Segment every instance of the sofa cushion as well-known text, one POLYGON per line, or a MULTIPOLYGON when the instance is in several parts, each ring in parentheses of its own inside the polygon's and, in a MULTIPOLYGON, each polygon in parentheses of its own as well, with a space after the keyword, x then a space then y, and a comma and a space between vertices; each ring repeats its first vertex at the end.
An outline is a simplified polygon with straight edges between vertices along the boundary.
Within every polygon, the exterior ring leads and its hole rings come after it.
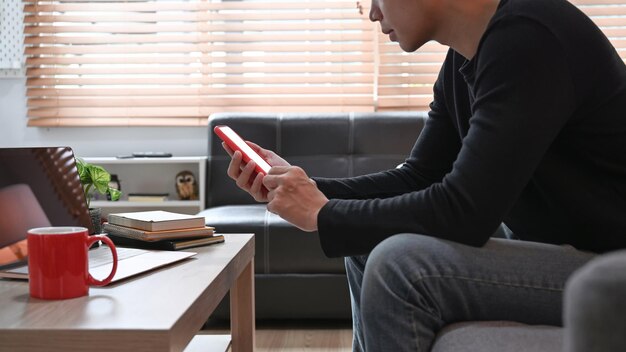
POLYGON ((563 335, 562 328, 551 326, 529 325, 505 321, 486 321, 484 322, 465 322, 448 325, 439 333, 431 352, 489 351, 508 352, 547 352, 562 351, 563 335))
POLYGON ((266 274, 290 273, 307 274, 346 274, 343 258, 334 258, 330 259, 324 256, 320 246, 319 238, 317 232, 303 232, 276 215, 267 211, 265 204, 254 204, 252 205, 239 205, 219 206, 204 210, 197 215, 205 217, 207 226, 215 227, 217 233, 254 233, 256 242, 255 261, 255 272, 266 274))

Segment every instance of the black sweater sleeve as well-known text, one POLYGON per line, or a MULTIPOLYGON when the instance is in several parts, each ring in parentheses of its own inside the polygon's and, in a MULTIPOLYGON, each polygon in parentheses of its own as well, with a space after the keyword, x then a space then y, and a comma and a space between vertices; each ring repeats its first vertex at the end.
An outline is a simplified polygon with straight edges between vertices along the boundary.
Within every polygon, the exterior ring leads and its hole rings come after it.
MULTIPOLYGON (((472 116, 469 121, 469 127, 449 172, 438 181, 434 181, 444 168, 436 160, 441 157, 441 163, 450 162, 450 152, 458 143, 459 135, 453 136, 451 130, 435 111, 403 168, 378 175, 342 182, 336 187, 320 181, 320 188, 328 194, 365 195, 358 198, 381 197, 370 199, 331 199, 318 214, 318 226, 322 248, 328 256, 343 256, 367 253, 382 240, 396 233, 420 233, 476 246, 483 245, 513 205, 546 151, 574 109, 574 90, 565 56, 559 42, 549 30, 532 20, 515 18, 500 21, 483 36, 477 55, 466 65, 473 65, 473 77, 466 77, 473 95, 472 116), (437 170, 428 176, 420 177, 429 173, 422 170, 437 170), (371 186, 375 193, 367 193, 371 186)), ((454 85, 466 83, 440 76, 438 84, 444 92, 436 92, 434 107, 451 105, 454 85)))

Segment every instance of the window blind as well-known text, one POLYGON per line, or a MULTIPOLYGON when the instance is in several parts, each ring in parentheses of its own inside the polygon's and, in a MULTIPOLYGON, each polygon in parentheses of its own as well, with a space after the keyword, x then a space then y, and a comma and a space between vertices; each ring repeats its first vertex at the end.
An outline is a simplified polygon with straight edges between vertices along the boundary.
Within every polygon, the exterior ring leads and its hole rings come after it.
POLYGON ((205 125, 208 114, 219 111, 372 111, 374 59, 371 42, 374 28, 353 1, 236 1, 218 2, 195 0, 148 1, 144 0, 25 0, 28 114, 30 126, 166 126, 170 125, 185 126, 205 125))
POLYGON ((626 62, 626 0, 572 0, 571 2, 575 4, 595 22, 601 29, 609 39, 618 52, 621 58, 626 62))
MULTIPOLYGON (((209 1, 203 0, 24 0, 26 37, 28 114, 30 126, 190 126, 205 125, 207 116, 216 111, 352 111, 427 110, 432 97, 432 87, 448 48, 432 41, 413 53, 405 53, 368 20, 369 3, 350 0, 306 1, 276 0, 209 1)), ((601 27, 621 55, 626 61, 626 0, 571 0, 601 27)))
POLYGON ((379 111, 402 110, 428 110, 428 106, 432 100, 433 85, 437 77, 449 48, 434 41, 429 42, 413 53, 402 52, 397 43, 389 42, 387 35, 378 35, 378 57, 379 63, 376 88, 376 107, 379 111))

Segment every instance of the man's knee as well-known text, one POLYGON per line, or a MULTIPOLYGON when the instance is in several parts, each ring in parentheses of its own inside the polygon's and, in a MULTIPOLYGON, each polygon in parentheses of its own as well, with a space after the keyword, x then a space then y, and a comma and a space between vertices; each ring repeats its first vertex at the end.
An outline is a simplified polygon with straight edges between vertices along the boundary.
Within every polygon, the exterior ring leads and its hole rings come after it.
POLYGON ((447 267, 445 253, 446 241, 428 236, 413 234, 397 234, 385 240, 375 247, 368 257, 363 278, 363 299, 368 301, 368 296, 375 297, 382 294, 389 294, 393 291, 404 290, 411 286, 423 276, 427 276, 434 272, 438 272, 443 267, 447 267))
POLYGON ((405 234, 398 234, 388 238, 376 246, 369 256, 366 268, 366 275, 368 271, 387 271, 385 274, 394 274, 388 271, 409 270, 415 272, 422 268, 426 269, 446 260, 445 252, 450 248, 449 242, 436 238, 424 235, 407 233, 405 234))

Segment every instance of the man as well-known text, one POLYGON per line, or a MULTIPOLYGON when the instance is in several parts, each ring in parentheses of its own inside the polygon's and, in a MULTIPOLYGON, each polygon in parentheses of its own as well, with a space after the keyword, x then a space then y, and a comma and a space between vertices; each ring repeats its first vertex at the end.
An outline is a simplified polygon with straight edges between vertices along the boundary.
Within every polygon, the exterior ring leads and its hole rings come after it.
POLYGON ((429 351, 439 329, 452 322, 474 320, 510 320, 533 324, 560 324, 563 287, 569 275, 598 253, 626 247, 626 67, 612 46, 588 17, 564 0, 373 0, 369 19, 380 22, 382 30, 405 51, 414 51, 431 39, 451 47, 436 82, 428 121, 402 168, 348 179, 309 179, 304 170, 290 165, 276 154, 250 143, 273 167, 267 176, 253 175, 254 163, 242 164, 240 152, 234 153, 228 174, 258 201, 268 201, 267 208, 305 231, 318 231, 323 249, 328 256, 345 256, 352 298, 356 351, 429 351), (504 222, 520 240, 489 239, 500 223, 504 222))

